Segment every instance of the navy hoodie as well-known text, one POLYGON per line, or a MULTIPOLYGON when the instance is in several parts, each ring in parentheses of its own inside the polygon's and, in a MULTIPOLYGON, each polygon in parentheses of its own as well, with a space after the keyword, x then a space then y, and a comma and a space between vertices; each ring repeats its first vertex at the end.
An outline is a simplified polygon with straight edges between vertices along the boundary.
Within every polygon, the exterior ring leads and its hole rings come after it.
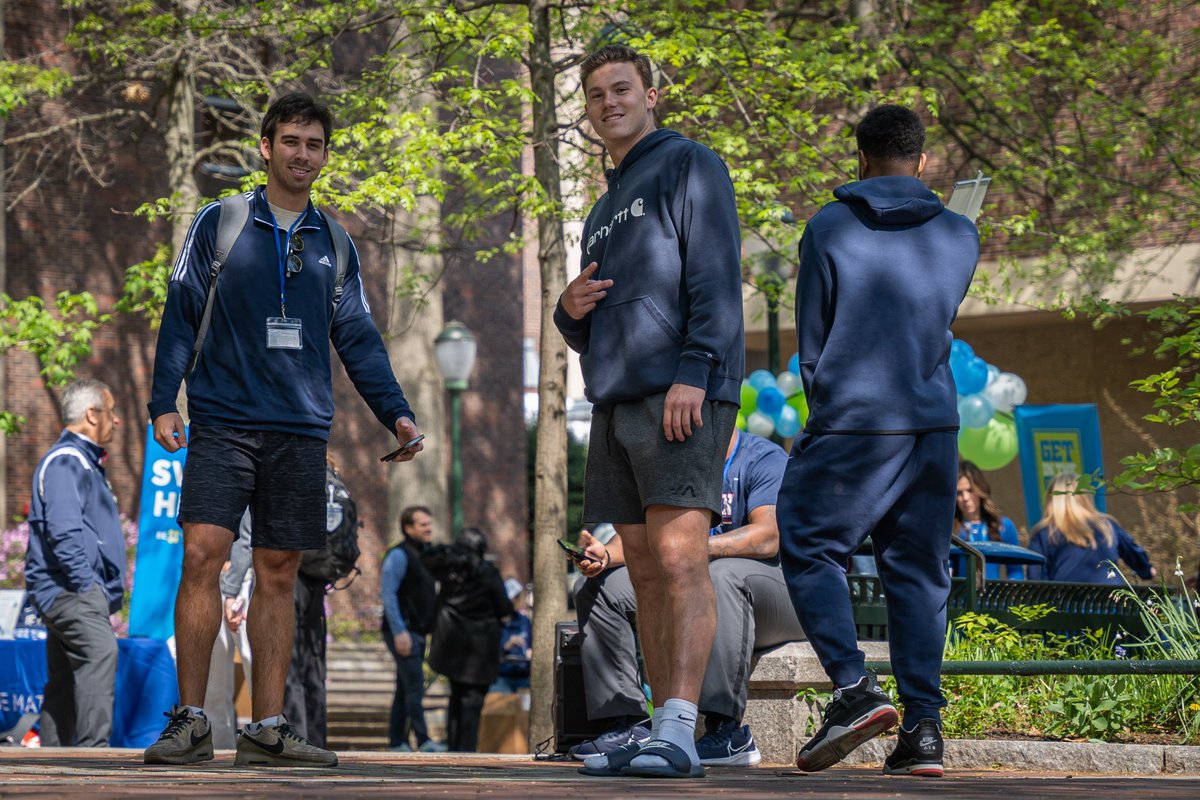
MULTIPOLYGON (((234 245, 220 275, 210 325, 198 365, 186 388, 190 421, 202 425, 289 432, 328 440, 333 414, 330 339, 355 387, 381 423, 391 431, 400 416, 414 416, 393 373, 383 341, 371 318, 362 284, 358 253, 352 244, 340 302, 333 314, 335 272, 333 243, 323 216, 310 204, 294 230, 303 237, 302 270, 284 280, 287 317, 302 320, 302 350, 267 349, 266 320, 281 316, 279 254, 286 253, 285 232, 276 233, 263 186, 250 193, 252 219, 234 245)), ((157 347, 149 412, 151 419, 176 410, 176 395, 187 368, 208 292, 220 206, 214 202, 201 209, 191 227, 170 281, 157 347)))
POLYGON ((805 430, 811 433, 910 433, 958 429, 955 386, 948 363, 952 339, 950 326, 969 287, 979 255, 979 235, 972 221, 951 211, 916 177, 881 176, 845 185, 834 191, 836 201, 825 206, 807 223, 800 245, 800 267, 797 282, 796 325, 801 376, 810 411, 805 430))
POLYGON ((712 150, 664 128, 647 135, 632 148, 616 169, 607 171, 608 189, 588 214, 582 244, 581 269, 594 261, 600 266, 593 278, 615 280, 607 295, 583 321, 570 318, 559 302, 553 319, 570 347, 579 354, 588 399, 597 406, 634 401, 666 391, 676 382, 705 389, 707 399, 738 403, 744 364, 744 338, 740 260, 740 233, 733 188, 726 166, 712 150))

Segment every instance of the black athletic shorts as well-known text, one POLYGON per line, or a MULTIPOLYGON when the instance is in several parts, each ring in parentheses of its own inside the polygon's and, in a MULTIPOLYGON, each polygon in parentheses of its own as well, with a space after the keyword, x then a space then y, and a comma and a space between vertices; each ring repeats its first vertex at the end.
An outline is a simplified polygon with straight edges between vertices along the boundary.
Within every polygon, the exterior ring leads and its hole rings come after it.
POLYGON ((252 547, 293 551, 320 548, 326 539, 325 462, 327 442, 314 437, 270 431, 258 431, 224 427, 191 425, 190 429, 178 522, 217 525, 236 533, 243 513, 249 506, 253 520, 252 547))

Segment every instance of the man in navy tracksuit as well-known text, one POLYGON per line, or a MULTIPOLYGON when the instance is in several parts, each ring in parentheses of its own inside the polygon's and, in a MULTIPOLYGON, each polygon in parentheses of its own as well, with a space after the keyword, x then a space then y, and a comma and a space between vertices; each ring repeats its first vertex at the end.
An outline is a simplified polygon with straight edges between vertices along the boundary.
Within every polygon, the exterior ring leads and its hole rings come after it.
POLYGON ((801 240, 796 313, 801 377, 811 412, 803 435, 795 442, 778 500, 782 561, 796 611, 822 664, 836 688, 822 728, 798 753, 797 766, 810 772, 831 766, 860 744, 896 725, 898 714, 865 666, 857 641, 845 575, 851 554, 870 535, 887 597, 891 659, 905 713, 898 744, 884 766, 886 774, 942 775, 940 671, 949 587, 947 557, 955 504, 957 408, 949 362, 951 325, 972 278, 979 253, 978 231, 968 219, 947 210, 919 179, 925 165, 923 124, 913 111, 889 104, 870 111, 856 128, 860 180, 836 189, 835 199, 809 221, 801 240))
MULTIPOLYGON (((180 700, 159 740, 145 751, 146 763, 186 764, 213 758, 210 726, 202 711, 210 656, 222 613, 218 577, 244 511, 249 506, 254 521, 252 539, 256 589, 247 627, 253 655, 253 721, 239 735, 235 763, 243 765, 333 766, 338 756, 311 744, 293 730, 281 713, 293 643, 294 615, 293 589, 302 550, 324 547, 326 536, 326 447, 333 415, 330 340, 355 387, 384 427, 405 443, 418 435, 412 412, 394 376, 380 335, 369 315, 357 253, 351 244, 340 302, 336 303, 337 256, 329 222, 309 201, 310 188, 327 161, 332 115, 306 94, 291 94, 274 101, 263 118, 260 152, 267 165, 267 183, 247 194, 251 215, 219 275, 209 330, 197 366, 187 378, 190 442, 176 407, 176 394, 188 368, 209 291, 221 207, 214 203, 201 209, 191 227, 170 280, 157 349, 149 410, 156 440, 169 452, 188 447, 179 517, 186 545, 175 616, 180 700)), ((420 448, 419 443, 397 460, 410 460, 420 448)))
POLYGON ((110 389, 97 379, 72 382, 63 392, 60 409, 66 426, 57 442, 45 453, 34 474, 29 516, 30 532, 25 572, 26 588, 47 629, 46 651, 49 674, 39 721, 42 746, 107 747, 111 733, 118 647, 108 615, 121 609, 127 556, 116 501, 105 473, 106 447, 120 423, 110 389))
POLYGON ((581 66, 589 120, 615 165, 607 172, 608 190, 589 213, 582 244, 582 273, 563 292, 553 319, 570 347, 579 353, 587 394, 594 407, 585 484, 584 524, 611 521, 619 531, 642 616, 643 651, 654 697, 666 699, 655 714, 653 736, 637 756, 637 746, 590 760, 586 773, 681 777, 704 775, 695 747, 696 705, 715 628, 716 609, 707 556, 707 532, 721 518, 721 467, 736 417, 744 359, 739 226, 732 183, 725 165, 713 151, 670 130, 657 130, 653 114, 657 99, 648 59, 627 47, 611 44, 590 55, 581 66))

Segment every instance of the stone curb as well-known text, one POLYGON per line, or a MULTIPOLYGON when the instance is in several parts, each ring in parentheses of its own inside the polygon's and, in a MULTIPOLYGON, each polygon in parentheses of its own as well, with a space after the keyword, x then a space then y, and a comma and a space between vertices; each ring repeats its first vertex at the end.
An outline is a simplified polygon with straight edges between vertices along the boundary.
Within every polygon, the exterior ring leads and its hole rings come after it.
MULTIPOLYGON (((944 765, 949 769, 1000 769, 1032 772, 1158 775, 1200 775, 1200 746, 1121 744, 1107 743, 991 740, 946 740, 944 765)), ((881 765, 893 746, 893 738, 876 739, 863 745, 841 763, 860 766, 881 765)))

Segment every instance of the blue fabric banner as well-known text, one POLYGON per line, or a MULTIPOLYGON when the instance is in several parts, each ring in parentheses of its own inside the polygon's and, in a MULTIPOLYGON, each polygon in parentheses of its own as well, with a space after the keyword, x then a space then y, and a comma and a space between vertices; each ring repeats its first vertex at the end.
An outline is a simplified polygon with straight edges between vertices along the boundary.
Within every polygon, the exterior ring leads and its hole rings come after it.
POLYGON ((148 424, 139 517, 139 532, 134 579, 130 603, 129 635, 165 640, 173 636, 173 611, 183 563, 183 536, 176 520, 181 492, 186 448, 170 454, 154 440, 152 427, 148 424))
MULTIPOLYGON (((1092 475, 1099 483, 1103 478, 1101 443, 1098 410, 1096 404, 1058 404, 1054 405, 1019 405, 1014 410, 1027 518, 1027 524, 1030 528, 1041 519, 1045 494, 1052 479, 1062 472, 1073 472, 1081 476, 1092 475)), ((1107 508, 1102 484, 1097 490, 1095 500, 1097 508, 1102 511, 1107 508)))

